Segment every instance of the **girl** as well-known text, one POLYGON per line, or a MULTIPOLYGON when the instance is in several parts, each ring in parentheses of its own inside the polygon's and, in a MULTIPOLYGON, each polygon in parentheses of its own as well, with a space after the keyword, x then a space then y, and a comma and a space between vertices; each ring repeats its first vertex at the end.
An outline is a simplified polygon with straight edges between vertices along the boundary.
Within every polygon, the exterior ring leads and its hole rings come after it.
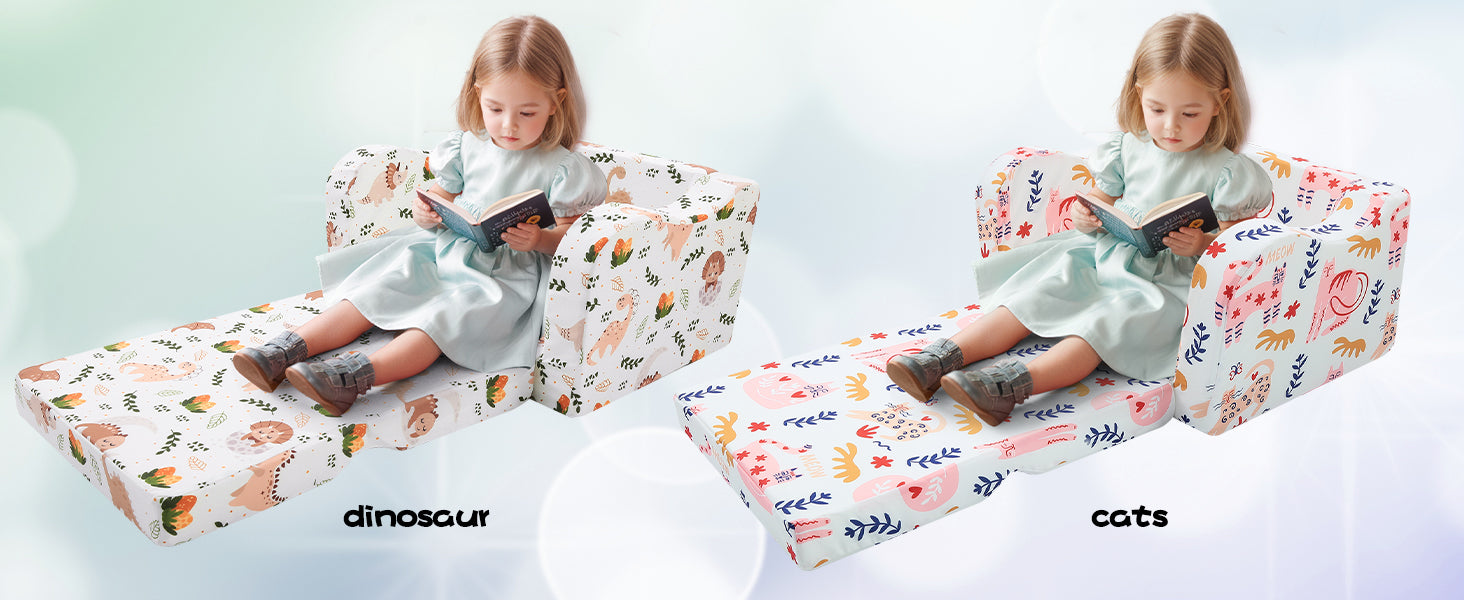
POLYGON ((475 53, 458 98, 457 123, 462 130, 451 135, 430 154, 436 178, 431 191, 475 211, 499 198, 534 188, 544 189, 557 218, 553 230, 523 223, 503 234, 506 245, 485 253, 473 242, 441 227, 441 218, 419 199, 413 201, 413 220, 422 229, 396 232, 319 257, 323 289, 342 301, 294 331, 287 331, 259 347, 242 350, 232 359, 237 370, 258 387, 271 392, 286 378, 329 413, 339 416, 373 385, 395 381, 422 372, 443 354, 460 365, 483 372, 533 365, 540 333, 550 260, 570 222, 605 199, 604 176, 585 156, 569 150, 584 127, 585 109, 581 85, 567 44, 556 27, 541 18, 530 16, 501 20, 484 35, 475 53), (301 362, 308 357, 343 346, 373 327, 401 332, 396 338, 369 357, 357 352, 320 362, 301 362))
MULTIPOLYGON (((940 339, 913 355, 891 357, 886 367, 892 381, 923 402, 941 388, 992 426, 1005 420, 1013 408, 1031 395, 1065 387, 1083 379, 1103 361, 1118 372, 1137 379, 1156 380, 1172 375, 1185 313, 1187 292, 1198 257, 1218 234, 1185 227, 1166 236, 1167 250, 1145 259, 1135 247, 1104 232, 1091 212, 1074 202, 1075 229, 993 257, 976 266, 977 285, 994 311, 946 339, 940 339), (1028 365, 1013 360, 970 372, 959 368, 1006 351, 1030 334, 1063 339, 1028 365)), ((1121 132, 1097 149, 1090 163, 1100 198, 1137 218, 1162 201, 1198 191, 1208 194, 1224 229, 1255 215, 1270 202, 1271 183, 1262 165, 1234 153, 1243 141, 1249 122, 1249 103, 1235 52, 1223 29, 1204 15, 1186 14, 1167 17, 1150 28, 1139 45, 1121 91, 1117 113, 1121 132)))

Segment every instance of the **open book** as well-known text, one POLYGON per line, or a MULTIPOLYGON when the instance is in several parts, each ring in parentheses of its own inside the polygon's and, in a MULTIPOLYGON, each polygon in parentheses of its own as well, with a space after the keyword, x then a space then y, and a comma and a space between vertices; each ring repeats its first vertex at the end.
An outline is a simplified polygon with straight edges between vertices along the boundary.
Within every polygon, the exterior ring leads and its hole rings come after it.
POLYGON ((1152 257, 1166 248, 1163 242, 1164 237, 1171 232, 1184 227, 1192 227, 1206 232, 1219 228, 1219 222, 1207 194, 1196 193, 1172 199, 1152 208, 1138 224, 1124 212, 1093 196, 1079 191, 1078 198, 1102 223, 1105 231, 1137 247, 1143 256, 1152 257))
POLYGON ((495 202, 484 209, 480 215, 473 215, 462 207, 422 188, 418 188, 417 192, 420 198, 432 207, 442 219, 443 224, 453 231, 476 242, 483 252, 491 251, 502 244, 501 234, 508 229, 525 222, 547 228, 555 225, 555 218, 543 190, 535 189, 509 196, 495 202))

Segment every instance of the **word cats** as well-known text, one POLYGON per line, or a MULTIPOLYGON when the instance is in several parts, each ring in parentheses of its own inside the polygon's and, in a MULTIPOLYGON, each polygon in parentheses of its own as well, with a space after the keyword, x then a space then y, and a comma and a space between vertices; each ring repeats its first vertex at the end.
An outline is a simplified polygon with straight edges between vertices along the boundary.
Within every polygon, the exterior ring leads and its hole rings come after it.
POLYGON ((1117 510, 1113 511, 1103 510, 1098 510, 1093 513, 1091 519, 1094 525, 1100 527, 1112 526, 1117 527, 1128 527, 1134 525, 1141 527, 1153 526, 1158 527, 1165 527, 1168 523, 1167 510, 1150 510, 1141 504, 1136 510, 1117 510))

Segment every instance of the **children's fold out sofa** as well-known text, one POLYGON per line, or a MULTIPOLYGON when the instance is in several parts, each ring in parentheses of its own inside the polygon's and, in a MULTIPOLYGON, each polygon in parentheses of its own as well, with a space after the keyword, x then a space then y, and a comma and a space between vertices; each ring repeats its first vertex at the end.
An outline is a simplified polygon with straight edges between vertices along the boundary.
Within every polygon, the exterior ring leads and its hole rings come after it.
MULTIPOLYGON (((287 384, 269 394, 251 385, 232 369, 231 353, 300 325, 329 306, 320 292, 308 293, 113 344, 27 368, 14 381, 21 415, 150 539, 162 546, 184 542, 269 508, 333 478, 363 449, 379 447, 406 449, 534 401, 571 417, 586 414, 729 343, 744 276, 758 197, 756 183, 707 168, 583 143, 576 148, 606 172, 608 202, 572 223, 552 262, 543 333, 536 367, 481 374, 441 359, 422 375, 373 389, 341 418, 329 417, 287 384)), ((433 178, 424 152, 370 145, 351 152, 337 164, 326 182, 327 246, 332 250, 403 227, 412 227, 410 193, 433 178)), ((329 357, 351 350, 373 351, 393 334, 372 331, 329 357)))
MULTIPOLYGON (((1249 154, 1267 168, 1274 181, 1273 203, 1258 216, 1226 231, 1203 253, 1191 285, 1186 323, 1172 379, 1139 382, 1101 368, 1075 386, 1032 397, 999 426, 990 427, 941 392, 927 404, 915 401, 888 380, 883 367, 889 356, 912 352, 978 318, 984 309, 977 300, 942 314, 875 331, 812 352, 765 362, 678 397, 678 410, 689 437, 798 565, 811 570, 986 499, 1016 472, 1039 473, 1120 444, 1177 419, 1211 435, 1221 434, 1385 354, 1394 343, 1410 197, 1401 187, 1253 148, 1249 154)), ((1082 158, 1055 152, 1022 148, 998 157, 976 191, 981 258, 1070 229, 1071 197, 1094 182, 1082 158)), ((1033 337, 994 360, 1031 360, 1057 341, 1033 337)))

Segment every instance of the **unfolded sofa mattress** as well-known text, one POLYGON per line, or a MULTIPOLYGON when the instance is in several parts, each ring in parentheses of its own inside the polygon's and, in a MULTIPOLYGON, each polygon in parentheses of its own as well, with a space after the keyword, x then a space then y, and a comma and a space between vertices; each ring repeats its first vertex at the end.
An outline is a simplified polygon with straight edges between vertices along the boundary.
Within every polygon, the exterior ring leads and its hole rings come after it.
MULTIPOLYGON (((993 428, 940 392, 928 403, 919 402, 895 386, 883 372, 890 355, 912 353, 937 338, 948 336, 980 315, 980 306, 971 305, 899 327, 879 330, 819 350, 764 363, 678 396, 678 409, 688 436, 801 568, 811 569, 910 531, 987 498, 1018 473, 1040 473, 1125 442, 1165 424, 1174 412, 1170 381, 1134 381, 1101 369, 1073 387, 1036 396, 1017 407, 1007 422, 993 428)), ((1029 361, 1052 346, 1055 340, 1032 337, 995 360, 1029 361)))

